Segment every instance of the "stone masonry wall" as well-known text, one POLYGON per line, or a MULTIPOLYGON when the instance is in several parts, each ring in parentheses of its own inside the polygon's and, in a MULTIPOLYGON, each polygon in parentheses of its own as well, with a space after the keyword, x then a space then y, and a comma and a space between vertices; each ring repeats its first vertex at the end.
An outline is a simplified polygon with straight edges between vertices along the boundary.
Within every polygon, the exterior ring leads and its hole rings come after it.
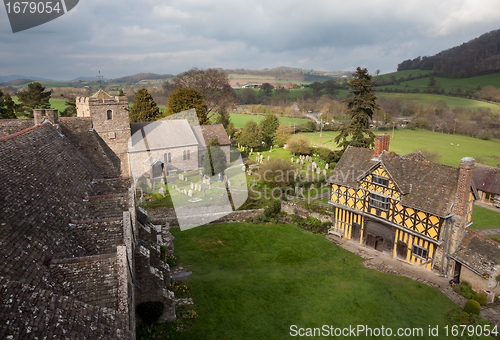
POLYGON ((281 210, 289 214, 293 214, 299 216, 303 218, 313 217, 323 222, 329 222, 333 223, 334 219, 334 215, 333 212, 328 212, 322 213, 312 212, 305 208, 295 203, 290 202, 286 201, 281 201, 281 210))

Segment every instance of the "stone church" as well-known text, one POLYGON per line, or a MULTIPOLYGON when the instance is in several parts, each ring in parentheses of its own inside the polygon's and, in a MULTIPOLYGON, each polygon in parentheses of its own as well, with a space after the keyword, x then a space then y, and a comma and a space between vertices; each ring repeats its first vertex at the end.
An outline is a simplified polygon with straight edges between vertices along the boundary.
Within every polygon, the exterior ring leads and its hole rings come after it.
POLYGON ((173 253, 172 237, 167 226, 153 225, 148 222, 146 213, 136 206, 135 190, 131 181, 127 148, 131 133, 128 114, 128 103, 124 97, 112 97, 101 90, 89 98, 77 98, 78 117, 58 118, 57 110, 34 110, 34 119, 0 120, 0 174, 2 181, 0 192, 0 255, 2 262, 0 269, 0 339, 134 339, 136 322, 135 309, 139 303, 152 300, 164 302, 166 308, 161 320, 175 320, 174 297, 170 289, 170 267, 160 259, 160 246, 167 246, 167 255, 173 253))

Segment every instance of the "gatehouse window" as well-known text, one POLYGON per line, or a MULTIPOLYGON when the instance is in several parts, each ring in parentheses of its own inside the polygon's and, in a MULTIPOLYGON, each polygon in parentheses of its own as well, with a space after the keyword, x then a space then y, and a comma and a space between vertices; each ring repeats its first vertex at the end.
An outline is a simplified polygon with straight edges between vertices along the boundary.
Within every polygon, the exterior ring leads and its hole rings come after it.
POLYGON ((388 185, 388 179, 384 177, 376 175, 373 175, 372 178, 372 183, 378 184, 382 186, 387 187, 388 185))
POLYGON ((112 120, 112 110, 107 110, 107 120, 112 120))
POLYGON ((369 199, 369 203, 372 207, 383 210, 388 210, 389 208, 389 204, 390 198, 372 193, 370 193, 369 199))
POLYGON ((413 255, 414 255, 421 258, 426 259, 427 259, 428 255, 428 251, 427 249, 417 245, 413 245, 412 251, 413 255))

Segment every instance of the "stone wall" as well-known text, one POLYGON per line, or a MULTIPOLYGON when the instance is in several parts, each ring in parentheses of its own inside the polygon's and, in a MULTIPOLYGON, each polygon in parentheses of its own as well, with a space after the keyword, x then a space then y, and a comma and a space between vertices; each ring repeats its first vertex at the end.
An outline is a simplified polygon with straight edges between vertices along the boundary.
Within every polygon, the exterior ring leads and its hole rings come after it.
MULTIPOLYGON (((212 213, 202 214, 209 220, 217 218, 208 224, 226 223, 241 222, 245 222, 248 218, 253 217, 264 214, 264 209, 257 209, 255 210, 250 210, 234 211, 228 214, 224 212, 218 213, 212 213)), ((167 224, 171 226, 178 226, 178 221, 173 208, 159 208, 148 210, 148 217, 152 224, 167 224)), ((201 215, 197 215, 192 217, 196 222, 201 221, 201 215)))
POLYGON ((313 212, 295 203, 287 201, 281 201, 281 210, 289 214, 293 214, 300 217, 304 218, 313 217, 323 222, 331 222, 333 225, 334 219, 334 212, 329 212, 321 213, 313 212))

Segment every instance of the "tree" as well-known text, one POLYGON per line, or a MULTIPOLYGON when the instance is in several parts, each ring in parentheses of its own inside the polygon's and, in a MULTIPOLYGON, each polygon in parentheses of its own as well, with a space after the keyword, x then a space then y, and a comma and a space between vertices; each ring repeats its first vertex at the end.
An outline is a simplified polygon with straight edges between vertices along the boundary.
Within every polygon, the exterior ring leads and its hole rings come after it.
POLYGON ((171 93, 167 101, 167 109, 165 110, 164 117, 168 116, 190 109, 194 108, 196 111, 200 126, 201 125, 210 125, 210 122, 207 116, 207 106, 204 99, 202 94, 195 89, 191 88, 180 88, 172 92, 171 93))
POLYGON ((230 115, 225 106, 220 108, 216 118, 216 124, 222 124, 228 136, 232 138, 234 134, 234 125, 231 121, 230 119, 230 115))
POLYGON ((248 120, 245 124, 239 137, 238 141, 241 145, 252 148, 259 148, 262 144, 262 136, 258 126, 256 122, 252 120, 248 120))
POLYGON ((312 82, 314 83, 310 84, 310 88, 313 90, 313 94, 316 98, 317 97, 321 96, 321 91, 323 90, 324 86, 322 83, 318 82, 312 82))
POLYGON ((371 148, 374 144, 375 136, 370 129, 370 120, 373 118, 374 112, 380 109, 376 102, 374 86, 375 82, 372 81, 372 76, 368 74, 367 69, 358 67, 351 80, 348 84, 353 90, 349 91, 353 96, 343 101, 347 104, 348 113, 351 118, 351 123, 347 126, 341 128, 340 133, 334 140, 341 148, 343 152, 349 145, 358 147, 371 148))
POLYGON ((42 109, 46 109, 50 108, 50 104, 49 100, 51 95, 51 91, 45 91, 45 87, 44 87, 38 82, 28 83, 28 89, 18 92, 18 99, 21 105, 18 112, 22 113, 29 118, 33 118, 33 110, 38 108, 42 109))
POLYGON ((274 88, 270 83, 262 83, 264 84, 260 85, 260 88, 264 94, 264 95, 268 96, 271 95, 274 88))
POLYGON ((73 117, 77 115, 76 104, 76 99, 75 97, 71 97, 65 102, 66 108, 59 114, 63 117, 73 117))
POLYGON ((302 135, 295 135, 288 139, 287 144, 287 148, 292 154, 297 155, 307 155, 311 152, 309 139, 302 135))
POLYGON ((274 145, 276 145, 282 147, 285 145, 287 141, 290 137, 292 133, 292 131, 291 127, 287 124, 281 123, 276 131, 274 135, 273 141, 274 145))
POLYGON ((214 176, 219 173, 223 175, 226 168, 227 168, 226 157, 225 153, 222 150, 220 146, 217 138, 211 140, 203 157, 203 169, 204 174, 210 176, 214 176))
POLYGON ((211 68, 204 70, 193 68, 192 69, 177 75, 172 81, 177 88, 191 88, 195 89, 201 93, 207 106, 206 112, 209 119, 222 106, 232 105, 234 102, 234 95, 231 86, 230 86, 227 73, 221 69, 211 68))
POLYGON ((159 109, 156 103, 151 95, 146 88, 141 88, 137 93, 134 99, 134 101, 130 110, 130 122, 149 122, 154 121, 159 118, 160 113, 159 109))
POLYGON ((260 121, 259 128, 261 132, 263 141, 268 145, 270 145, 273 143, 273 139, 277 129, 279 126, 279 120, 277 116, 273 114, 266 114, 263 120, 260 121))
POLYGON ((276 187, 283 187, 291 184, 294 182, 295 174, 294 168, 290 162, 285 160, 281 158, 274 158, 267 162, 264 162, 260 167, 259 173, 261 176, 260 182, 263 184, 266 184, 273 188, 276 187))
POLYGON ((339 89, 339 85, 336 80, 331 79, 326 81, 323 84, 323 86, 327 93, 331 95, 331 96, 335 96, 338 93, 339 89))
POLYGON ((122 90, 124 89, 120 89, 119 92, 118 96, 125 96, 126 95, 124 91, 122 90))
POLYGON ((5 96, 1 90, 0 91, 0 119, 17 119, 15 112, 18 106, 13 100, 9 94, 10 93, 6 93, 5 96))

